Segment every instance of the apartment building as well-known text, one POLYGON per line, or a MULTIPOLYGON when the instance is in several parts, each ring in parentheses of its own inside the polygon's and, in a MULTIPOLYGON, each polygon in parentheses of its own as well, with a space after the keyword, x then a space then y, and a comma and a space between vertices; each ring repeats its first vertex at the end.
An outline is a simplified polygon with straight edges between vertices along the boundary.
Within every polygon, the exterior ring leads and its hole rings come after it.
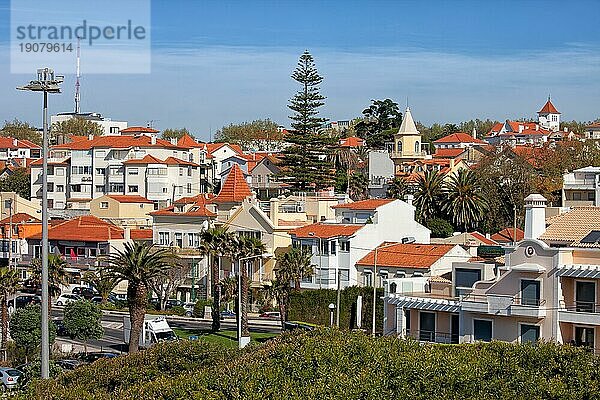
MULTIPOLYGON (((0 243, 0 262, 4 265, 17 265, 22 261, 23 257, 29 254, 28 244, 26 238, 37 233, 41 233, 42 227, 41 221, 37 218, 25 213, 17 213, 5 218, 0 221, 1 242, 0 243)), ((20 277, 25 280, 26 276, 23 270, 20 270, 20 277)))
POLYGON ((41 146, 38 145, 28 140, 22 139, 17 139, 10 137, 0 137, 0 160, 5 161, 15 159, 28 159, 32 158, 36 159, 41 157, 41 146))
MULTIPOLYGON (((179 146, 168 141, 144 134, 102 136, 79 139, 73 142, 52 147, 48 164, 48 191, 49 207, 60 209, 68 208, 89 209, 91 200, 108 194, 119 195, 138 195, 153 201, 157 208, 164 207, 183 196, 192 196, 199 193, 200 184, 199 165, 191 161, 192 155, 189 148, 179 146)), ((42 163, 40 159, 31 164, 31 188, 32 198, 41 201, 42 163)))
POLYGON ((290 232, 293 246, 305 248, 313 254, 312 263, 315 267, 315 275, 301 281, 301 287, 306 289, 325 288, 336 288, 339 278, 341 287, 370 284, 369 279, 365 274, 359 275, 356 265, 360 259, 377 246, 386 241, 429 243, 430 231, 415 221, 415 207, 402 201, 391 199, 372 199, 333 206, 336 220, 317 223, 296 228, 290 232))
POLYGON ((149 214, 155 210, 153 201, 147 199, 138 195, 104 195, 90 201, 90 214, 121 227, 152 227, 152 218, 149 214))
POLYGON ((562 202, 563 207, 592 206, 600 207, 600 167, 588 166, 588 167, 577 169, 572 172, 563 175, 562 202))

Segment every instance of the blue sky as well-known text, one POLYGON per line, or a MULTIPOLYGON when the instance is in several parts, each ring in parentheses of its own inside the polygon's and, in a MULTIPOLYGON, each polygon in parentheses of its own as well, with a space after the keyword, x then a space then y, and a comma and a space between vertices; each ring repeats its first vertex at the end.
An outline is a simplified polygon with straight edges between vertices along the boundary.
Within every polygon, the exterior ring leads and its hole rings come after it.
MULTIPOLYGON (((359 115, 371 99, 392 98, 404 107, 407 98, 416 119, 428 124, 434 122, 454 122, 474 118, 503 119, 534 116, 549 93, 565 119, 590 120, 600 116, 600 33, 597 22, 600 8, 599 1, 370 1, 275 1, 247 2, 163 1, 152 1, 152 73, 135 75, 85 74, 85 53, 82 63, 82 108, 86 111, 98 111, 109 117, 128 120, 131 126, 153 120, 157 128, 186 127, 203 140, 222 125, 260 118, 270 118, 283 125, 289 125, 287 102, 297 87, 289 77, 303 49, 310 50, 324 79, 322 90, 327 99, 321 114, 332 119, 349 119, 359 115)), ((27 75, 10 74, 8 49, 10 4, 5 0, 0 1, 0 120, 18 118, 40 125, 39 99, 34 96, 16 92, 13 88, 31 78, 27 75)), ((63 94, 52 98, 51 112, 67 111, 72 108, 74 77, 67 75, 63 94)), ((60 9, 60 1, 53 1, 53 7, 60 9)))

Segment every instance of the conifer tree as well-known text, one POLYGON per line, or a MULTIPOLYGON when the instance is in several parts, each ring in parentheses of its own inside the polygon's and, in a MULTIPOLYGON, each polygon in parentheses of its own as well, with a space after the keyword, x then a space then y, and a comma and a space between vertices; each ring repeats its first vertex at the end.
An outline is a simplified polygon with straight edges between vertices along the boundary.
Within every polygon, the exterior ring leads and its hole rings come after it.
POLYGON ((335 173, 333 151, 332 147, 336 140, 325 133, 319 133, 319 128, 328 120, 318 116, 318 108, 324 105, 324 97, 320 92, 319 86, 323 79, 318 73, 312 55, 306 50, 300 57, 298 64, 291 77, 303 87, 291 98, 288 107, 295 113, 289 118, 294 122, 290 123, 293 129, 291 133, 286 139, 291 145, 284 151, 284 156, 281 167, 281 180, 289 185, 294 189, 301 190, 318 189, 333 186, 335 173))

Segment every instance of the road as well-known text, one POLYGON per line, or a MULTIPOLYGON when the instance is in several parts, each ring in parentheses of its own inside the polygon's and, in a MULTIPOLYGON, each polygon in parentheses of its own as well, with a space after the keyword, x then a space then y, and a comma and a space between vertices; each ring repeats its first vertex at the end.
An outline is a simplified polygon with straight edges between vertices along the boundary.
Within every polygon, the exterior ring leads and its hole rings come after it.
MULTIPOLYGON (((123 320, 126 313, 120 313, 119 312, 104 312, 101 322, 104 329, 104 336, 99 340, 88 341, 88 351, 110 351, 123 352, 127 350, 123 340, 123 320)), ((166 316, 169 324, 172 328, 193 329, 209 329, 211 325, 211 321, 207 319, 202 319, 182 317, 166 316)), ((249 327, 251 332, 262 332, 277 333, 281 331, 280 325, 279 321, 256 319, 249 319, 249 327)), ((83 349, 83 342, 62 337, 57 337, 57 343, 62 344, 69 343, 73 345, 74 351, 79 351, 83 349)), ((221 322, 222 329, 236 329, 236 323, 235 319, 227 319, 221 322)), ((53 306, 51 314, 52 318, 63 318, 63 313, 62 307, 53 306)))

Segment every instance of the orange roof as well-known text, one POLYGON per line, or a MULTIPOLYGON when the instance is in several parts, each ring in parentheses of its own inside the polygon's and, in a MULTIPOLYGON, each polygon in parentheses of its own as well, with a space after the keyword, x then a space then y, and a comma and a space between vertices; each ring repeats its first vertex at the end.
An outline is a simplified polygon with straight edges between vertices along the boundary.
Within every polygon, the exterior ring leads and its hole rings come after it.
POLYGON ((131 229, 130 234, 130 238, 133 240, 151 240, 153 237, 153 230, 151 229, 131 229))
POLYGON ((215 202, 235 203, 241 203, 243 200, 252 195, 252 193, 244 177, 244 173, 240 168, 238 164, 234 164, 231 169, 218 195, 214 199, 215 202))
POLYGON ((107 197, 111 198, 121 203, 147 203, 152 204, 153 202, 144 197, 143 197, 139 195, 107 195, 107 197))
POLYGON ((355 148, 364 146, 364 140, 361 138, 354 136, 350 136, 352 137, 344 138, 339 140, 339 143, 341 147, 348 147, 355 148))
POLYGON ((243 152, 240 146, 236 144, 222 143, 207 143, 206 145, 207 151, 210 153, 214 153, 212 152, 216 151, 224 146, 229 146, 232 150, 238 154, 243 154, 243 152))
POLYGON ((481 242, 486 244, 487 245, 498 245, 498 243, 493 240, 487 238, 487 237, 480 233, 475 231, 475 232, 468 233, 470 234, 470 235, 481 242))
POLYGON ((456 132, 451 134, 434 141, 434 143, 469 143, 485 144, 487 143, 479 139, 475 138, 470 135, 466 133, 460 132, 456 132))
POLYGON ((551 101, 549 97, 548 100, 542 108, 537 114, 548 113, 560 114, 551 101))
POLYGON ((196 148, 203 147, 203 144, 198 142, 192 137, 186 133, 182 137, 178 139, 177 144, 177 145, 181 147, 196 148))
POLYGON ((144 158, 140 159, 131 159, 123 162, 126 164, 158 164, 175 165, 179 165, 198 166, 198 164, 188 161, 183 160, 173 157, 169 157, 163 161, 156 157, 147 154, 144 158))
POLYGON ((134 127, 129 127, 121 130, 120 132, 123 133, 135 133, 139 132, 140 133, 158 133, 159 131, 152 128, 146 127, 136 126, 132 126, 134 127))
POLYGON ((438 148, 434 154, 433 153, 433 157, 438 158, 452 158, 452 159, 456 158, 466 152, 468 150, 465 148, 438 148))
MULTIPOLYGON (((405 244, 399 243, 395 245, 390 245, 390 243, 383 243, 382 245, 390 246, 377 250, 377 267, 413 268, 426 269, 430 268, 432 265, 457 245, 449 244, 405 244)), ((357 262, 357 265, 370 266, 374 266, 375 251, 373 250, 357 262)))
MULTIPOLYGON (((89 215, 75 218, 50 227, 48 233, 49 240, 81 241, 86 242, 105 242, 111 240, 124 239, 124 233, 123 229, 102 220, 94 216, 89 215)), ((27 239, 41 239, 41 233, 36 233, 27 239)))
MULTIPOLYGON (((506 228, 502 230, 492 235, 491 234, 491 239, 499 243, 505 243, 514 242, 513 237, 514 239, 514 228, 506 228)), ((516 231, 516 235, 517 241, 523 241, 524 233, 521 229, 517 228, 516 231)))
POLYGON ((173 205, 157 211, 149 213, 149 215, 156 216, 175 216, 198 217, 215 217, 217 214, 208 209, 206 206, 213 197, 208 198, 204 194, 200 194, 192 197, 184 197, 174 202, 178 205, 183 204, 187 205, 192 204, 185 212, 175 212, 175 205, 173 205))
POLYGON ((490 130, 489 134, 497 133, 501 131, 504 125, 503 123, 499 122, 495 124, 494 124, 492 128, 490 130))
POLYGON ((88 139, 53 146, 52 149, 88 150, 94 148, 113 148, 124 149, 134 147, 153 147, 175 149, 187 148, 175 145, 168 141, 161 139, 156 139, 155 145, 152 142, 152 138, 146 135, 132 136, 128 135, 120 136, 114 135, 112 136, 97 136, 90 140, 88 139))
MULTIPOLYGON (((42 222, 40 220, 28 214, 24 213, 17 213, 12 216, 12 223, 15 224, 19 224, 29 222, 38 223, 42 222)), ((10 216, 4 219, 0 220, 0 224, 9 224, 11 219, 10 216)))
POLYGON ((314 224, 303 226, 290 231, 289 233, 296 236, 298 238, 318 238, 325 239, 342 236, 352 236, 365 225, 359 224, 337 224, 317 223, 314 224))
MULTIPOLYGON (((68 165, 70 160, 70 158, 68 158, 62 161, 48 161, 48 165, 68 165)), ((30 163, 31 166, 43 166, 43 159, 41 158, 30 163)))
POLYGON ((355 210, 374 210, 379 207, 394 201, 396 199, 368 199, 366 200, 358 201, 350 203, 340 204, 333 206, 332 208, 346 209, 355 210))
POLYGON ((0 137, 0 148, 16 149, 19 148, 33 148, 40 149, 40 146, 30 141, 25 139, 15 139, 11 137, 0 137), (17 141, 15 145, 15 140, 17 141))

